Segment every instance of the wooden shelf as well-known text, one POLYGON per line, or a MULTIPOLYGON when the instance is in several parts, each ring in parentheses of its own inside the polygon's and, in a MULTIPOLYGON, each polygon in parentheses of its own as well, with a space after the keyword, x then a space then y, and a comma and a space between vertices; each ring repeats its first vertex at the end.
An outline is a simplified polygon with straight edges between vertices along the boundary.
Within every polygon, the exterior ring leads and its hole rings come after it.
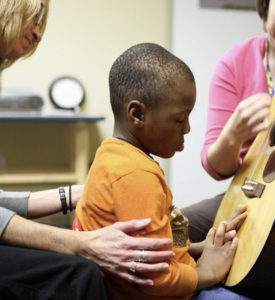
MULTIPOLYGON (((1 142, 0 153, 0 188, 11 191, 35 191, 70 184, 84 184, 90 164, 96 150, 101 141, 97 129, 93 124, 104 119, 104 116, 81 113, 75 113, 71 111, 63 111, 57 110, 49 114, 37 113, 16 113, 0 112, 0 123, 1 128, 0 135, 1 142)), ((70 227, 75 213, 66 214, 58 213, 57 214, 38 219, 39 222, 43 222, 62 225, 70 227)))
POLYGON ((43 184, 56 183, 65 182, 73 184, 77 182, 77 174, 74 172, 57 172, 59 173, 53 172, 55 173, 49 172, 51 173, 43 173, 21 174, 10 174, 0 175, 0 180, 1 184, 43 184))

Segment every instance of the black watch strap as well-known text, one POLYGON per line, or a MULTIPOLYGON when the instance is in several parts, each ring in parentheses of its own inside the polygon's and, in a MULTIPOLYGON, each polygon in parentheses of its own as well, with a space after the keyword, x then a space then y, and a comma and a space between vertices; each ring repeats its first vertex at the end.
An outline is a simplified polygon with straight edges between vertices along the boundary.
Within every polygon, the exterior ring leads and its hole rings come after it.
POLYGON ((59 190, 60 197, 62 208, 62 212, 64 215, 67 214, 67 208, 68 210, 67 204, 65 191, 63 187, 60 187, 59 190))

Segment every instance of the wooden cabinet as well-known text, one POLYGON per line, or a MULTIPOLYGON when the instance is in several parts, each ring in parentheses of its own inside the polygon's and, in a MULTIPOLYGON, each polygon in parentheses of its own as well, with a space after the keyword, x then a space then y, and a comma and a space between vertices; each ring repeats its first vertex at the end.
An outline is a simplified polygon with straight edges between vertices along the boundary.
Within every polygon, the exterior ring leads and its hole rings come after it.
POLYGON ((84 183, 88 171, 95 152, 101 141, 100 137, 97 130, 96 122, 103 120, 104 116, 81 114, 72 114, 72 113, 48 115, 31 114, 25 115, 24 113, 16 114, 7 114, 1 113, 0 116, 0 188, 7 190, 17 190, 15 191, 29 190, 33 191, 38 190, 72 184, 80 184, 84 183))

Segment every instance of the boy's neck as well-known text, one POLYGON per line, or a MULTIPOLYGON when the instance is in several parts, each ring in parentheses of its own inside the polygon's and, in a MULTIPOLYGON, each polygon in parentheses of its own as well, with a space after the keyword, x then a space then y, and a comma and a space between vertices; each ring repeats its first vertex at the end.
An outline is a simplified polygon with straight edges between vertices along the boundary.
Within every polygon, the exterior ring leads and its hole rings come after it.
POLYGON ((116 126, 115 125, 113 133, 113 137, 116 138, 123 140, 134 146, 138 148, 148 155, 150 155, 150 154, 146 148, 139 142, 138 138, 133 135, 130 131, 125 130, 121 130, 116 126))

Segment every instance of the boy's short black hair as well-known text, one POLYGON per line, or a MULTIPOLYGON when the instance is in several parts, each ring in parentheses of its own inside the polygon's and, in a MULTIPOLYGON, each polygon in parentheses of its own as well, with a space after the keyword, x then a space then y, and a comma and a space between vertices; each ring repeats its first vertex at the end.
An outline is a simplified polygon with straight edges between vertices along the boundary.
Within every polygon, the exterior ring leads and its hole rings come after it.
POLYGON ((130 48, 120 55, 113 64, 110 71, 109 77, 110 99, 113 112, 116 117, 119 117, 126 103, 132 100, 138 100, 145 104, 148 108, 157 104, 171 94, 176 81, 180 76, 190 81, 195 82, 194 77, 190 69, 184 62, 162 47, 153 43, 141 43, 130 48))

